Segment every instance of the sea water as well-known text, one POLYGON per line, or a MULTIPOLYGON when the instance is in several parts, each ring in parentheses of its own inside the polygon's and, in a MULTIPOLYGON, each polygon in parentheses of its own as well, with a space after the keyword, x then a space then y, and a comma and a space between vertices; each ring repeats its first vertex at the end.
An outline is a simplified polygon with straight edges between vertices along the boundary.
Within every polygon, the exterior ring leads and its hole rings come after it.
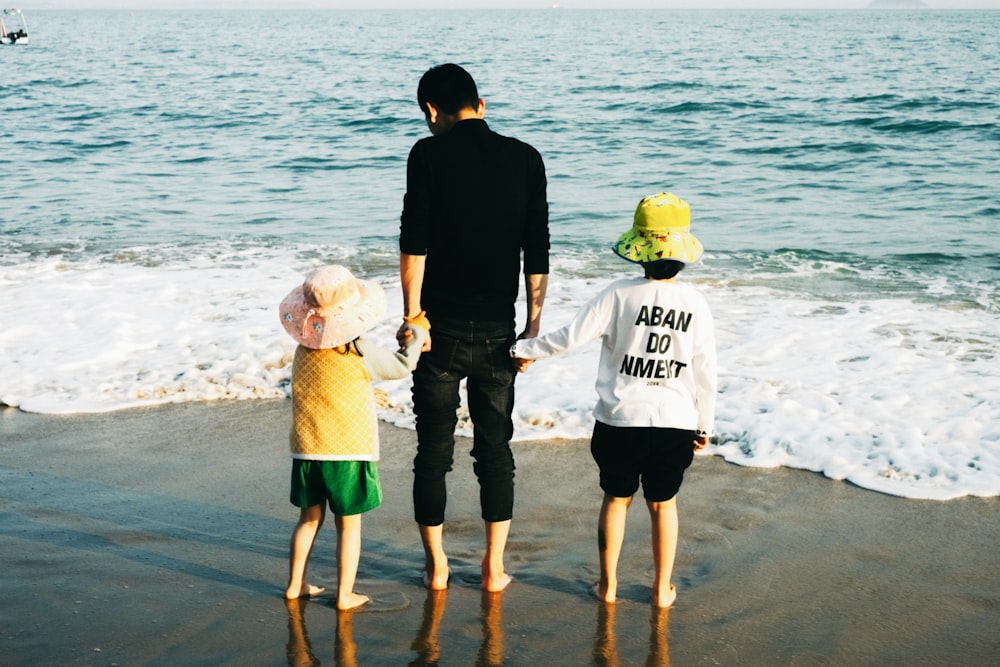
MULTIPOLYGON (((642 196, 666 189, 686 198, 707 256, 680 276, 705 292, 716 319, 720 376, 716 440, 708 451, 740 465, 803 468, 889 494, 928 499, 1000 495, 1000 187, 1000 78, 996 77, 1000 12, 576 11, 34 12, 30 47, 0 49, 0 402, 33 413, 79 413, 179 401, 287 397, 293 345, 278 323, 276 305, 307 271, 323 263, 340 263, 387 288, 390 316, 370 336, 390 347, 401 310, 397 239, 408 149, 428 132, 414 98, 418 77, 431 65, 454 60, 476 77, 492 129, 533 143, 547 162, 553 263, 542 331, 562 325, 606 282, 637 271, 608 251, 642 196)), ((559 358, 538 362, 517 380, 516 440, 589 437, 598 351, 596 342, 559 358)), ((409 380, 387 384, 392 402, 381 417, 412 429, 409 380)))

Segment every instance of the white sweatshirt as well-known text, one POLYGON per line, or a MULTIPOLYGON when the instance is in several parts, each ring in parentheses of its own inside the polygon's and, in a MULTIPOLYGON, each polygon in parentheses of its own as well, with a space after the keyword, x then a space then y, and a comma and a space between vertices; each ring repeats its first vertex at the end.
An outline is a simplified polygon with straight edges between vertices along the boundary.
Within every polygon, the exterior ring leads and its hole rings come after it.
POLYGON ((586 304, 568 325, 538 338, 519 340, 512 350, 513 356, 526 359, 539 359, 560 354, 600 337, 602 341, 600 365, 596 385, 598 401, 593 412, 595 419, 612 426, 677 428, 702 431, 713 435, 717 379, 714 323, 708 303, 693 286, 671 281, 653 281, 643 277, 622 279, 612 283, 586 304))

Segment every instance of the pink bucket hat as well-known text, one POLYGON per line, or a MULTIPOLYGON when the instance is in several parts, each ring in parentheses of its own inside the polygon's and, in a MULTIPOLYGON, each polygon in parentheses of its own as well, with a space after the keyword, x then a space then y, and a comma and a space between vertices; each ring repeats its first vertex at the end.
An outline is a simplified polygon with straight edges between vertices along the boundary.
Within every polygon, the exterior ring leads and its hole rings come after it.
POLYGON ((372 282, 356 279, 347 268, 337 265, 329 265, 315 269, 307 275, 302 285, 295 288, 284 298, 279 307, 279 315, 282 325, 292 338, 307 348, 320 349, 337 347, 353 340, 376 325, 384 318, 386 310, 385 294, 380 286, 372 282))

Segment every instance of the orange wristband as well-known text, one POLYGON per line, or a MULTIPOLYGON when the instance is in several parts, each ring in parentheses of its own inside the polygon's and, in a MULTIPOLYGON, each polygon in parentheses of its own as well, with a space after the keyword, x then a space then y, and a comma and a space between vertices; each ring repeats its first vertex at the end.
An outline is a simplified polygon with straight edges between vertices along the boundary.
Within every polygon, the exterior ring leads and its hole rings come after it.
POLYGON ((431 327, 430 323, 426 316, 426 312, 422 310, 416 315, 412 317, 404 317, 403 319, 406 324, 409 324, 423 328, 429 332, 431 327))

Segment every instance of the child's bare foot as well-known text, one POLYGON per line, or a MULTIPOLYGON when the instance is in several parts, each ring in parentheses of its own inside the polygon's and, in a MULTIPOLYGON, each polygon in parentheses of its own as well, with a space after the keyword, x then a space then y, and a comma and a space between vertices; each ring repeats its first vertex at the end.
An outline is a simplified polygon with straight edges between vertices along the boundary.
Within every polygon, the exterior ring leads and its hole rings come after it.
POLYGON ((592 591, 597 599, 606 603, 616 603, 616 588, 613 586, 607 586, 599 582, 595 582, 592 587, 592 591))
POLYGON ((447 589, 450 577, 450 570, 447 566, 437 569, 429 564, 423 575, 423 582, 425 587, 429 590, 438 591, 447 589))
POLYGON ((664 608, 670 607, 676 600, 677 596, 676 590, 674 586, 670 585, 666 593, 659 592, 654 589, 653 600, 653 605, 657 607, 664 608))
POLYGON ((308 598, 316 596, 324 592, 325 588, 324 587, 307 584, 303 584, 297 589, 294 587, 289 587, 285 592, 285 599, 292 600, 302 598, 308 598))
POLYGON ((339 596, 338 597, 336 605, 338 610, 345 611, 355 609, 369 602, 370 602, 370 597, 358 594, 352 592, 348 594, 339 596))

